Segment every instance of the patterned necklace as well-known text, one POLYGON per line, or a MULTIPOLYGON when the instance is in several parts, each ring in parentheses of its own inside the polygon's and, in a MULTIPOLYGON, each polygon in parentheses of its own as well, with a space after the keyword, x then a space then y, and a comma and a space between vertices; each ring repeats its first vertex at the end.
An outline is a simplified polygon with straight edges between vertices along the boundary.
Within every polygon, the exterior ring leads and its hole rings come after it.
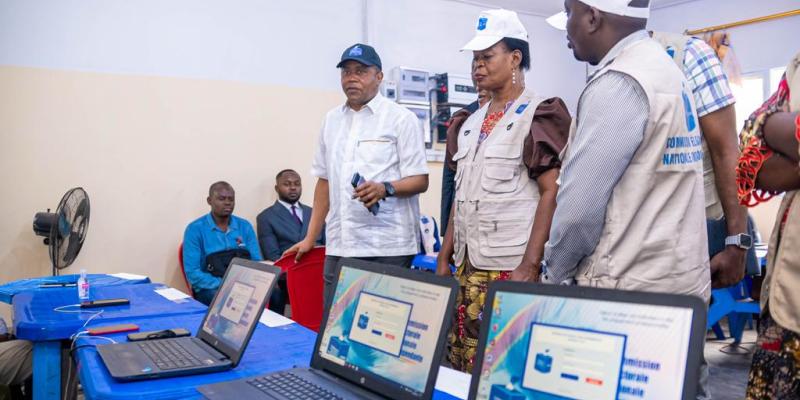
POLYGON ((499 120, 503 117, 505 113, 510 107, 513 104, 514 100, 510 100, 512 101, 507 102, 503 109, 493 113, 487 114, 481 126, 478 144, 480 144, 487 138, 494 128, 499 120))

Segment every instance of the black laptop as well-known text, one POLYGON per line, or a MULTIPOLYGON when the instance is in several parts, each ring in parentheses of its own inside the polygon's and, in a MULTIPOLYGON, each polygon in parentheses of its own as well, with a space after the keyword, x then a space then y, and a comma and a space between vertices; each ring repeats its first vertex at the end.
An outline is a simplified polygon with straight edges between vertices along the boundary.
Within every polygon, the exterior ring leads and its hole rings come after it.
POLYGON ((280 272, 280 268, 239 258, 233 258, 220 286, 201 324, 196 337, 182 337, 103 345, 98 345, 97 350, 113 378, 124 381, 130 381, 214 372, 234 368, 240 360, 263 311, 266 302, 280 272))
POLYGON ((469 400, 584 399, 588 400, 643 399, 685 400, 695 398, 705 331, 706 307, 702 299, 692 296, 600 289, 584 287, 529 284, 514 282, 497 282, 489 285, 476 358, 469 395, 469 400))
POLYGON ((431 399, 451 319, 457 291, 457 283, 452 277, 441 277, 425 272, 343 258, 339 264, 338 282, 332 299, 328 299, 313 353, 310 368, 296 368, 241 380, 202 386, 198 389, 207 399, 283 399, 431 399))

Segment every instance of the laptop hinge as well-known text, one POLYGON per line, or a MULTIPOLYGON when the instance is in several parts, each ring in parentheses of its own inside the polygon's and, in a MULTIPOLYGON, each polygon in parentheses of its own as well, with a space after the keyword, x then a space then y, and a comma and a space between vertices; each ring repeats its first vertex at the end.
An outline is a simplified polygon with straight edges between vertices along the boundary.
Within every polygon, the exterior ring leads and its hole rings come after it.
POLYGON ((347 379, 345 379, 332 373, 322 369, 308 368, 310 372, 319 376, 324 379, 328 380, 337 384, 340 382, 345 382, 348 384, 347 389, 353 391, 362 396, 376 399, 378 400, 386 398, 386 397, 380 394, 347 379))
POLYGON ((230 357, 229 357, 220 351, 216 349, 213 345, 208 342, 203 338, 199 337, 195 337, 201 340, 201 341, 207 348, 205 349, 209 354, 214 355, 218 355, 215 357, 219 360, 230 360, 230 357))

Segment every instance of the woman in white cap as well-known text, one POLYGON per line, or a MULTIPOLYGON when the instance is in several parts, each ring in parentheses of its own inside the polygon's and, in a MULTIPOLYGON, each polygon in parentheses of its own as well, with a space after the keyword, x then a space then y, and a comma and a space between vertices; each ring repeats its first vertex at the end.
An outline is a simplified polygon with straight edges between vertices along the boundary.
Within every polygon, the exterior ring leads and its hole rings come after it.
POLYGON ((506 10, 491 10, 480 13, 475 36, 462 50, 473 51, 473 74, 479 87, 490 92, 492 99, 464 122, 458 135, 458 147, 452 160, 457 162, 455 203, 438 261, 437 274, 450 275, 449 263, 453 254, 460 286, 448 357, 453 368, 467 372, 472 370, 487 285, 496 280, 537 281, 539 274, 539 266, 554 210, 560 161, 558 155, 566 143, 571 119, 563 101, 559 98, 543 99, 525 87, 524 73, 530 66, 528 35, 516 13, 506 10))

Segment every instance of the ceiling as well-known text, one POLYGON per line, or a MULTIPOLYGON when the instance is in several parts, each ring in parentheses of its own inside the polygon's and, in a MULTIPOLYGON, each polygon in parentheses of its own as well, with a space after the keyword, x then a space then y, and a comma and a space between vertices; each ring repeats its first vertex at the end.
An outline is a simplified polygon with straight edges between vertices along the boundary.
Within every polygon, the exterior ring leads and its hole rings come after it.
MULTIPOLYGON (((515 11, 519 13, 543 16, 549 16, 563 10, 564 0, 470 0, 455 0, 466 3, 493 8, 503 8, 515 11)), ((651 0, 651 9, 657 9, 667 7, 678 4, 689 2, 694 0, 651 0)))

